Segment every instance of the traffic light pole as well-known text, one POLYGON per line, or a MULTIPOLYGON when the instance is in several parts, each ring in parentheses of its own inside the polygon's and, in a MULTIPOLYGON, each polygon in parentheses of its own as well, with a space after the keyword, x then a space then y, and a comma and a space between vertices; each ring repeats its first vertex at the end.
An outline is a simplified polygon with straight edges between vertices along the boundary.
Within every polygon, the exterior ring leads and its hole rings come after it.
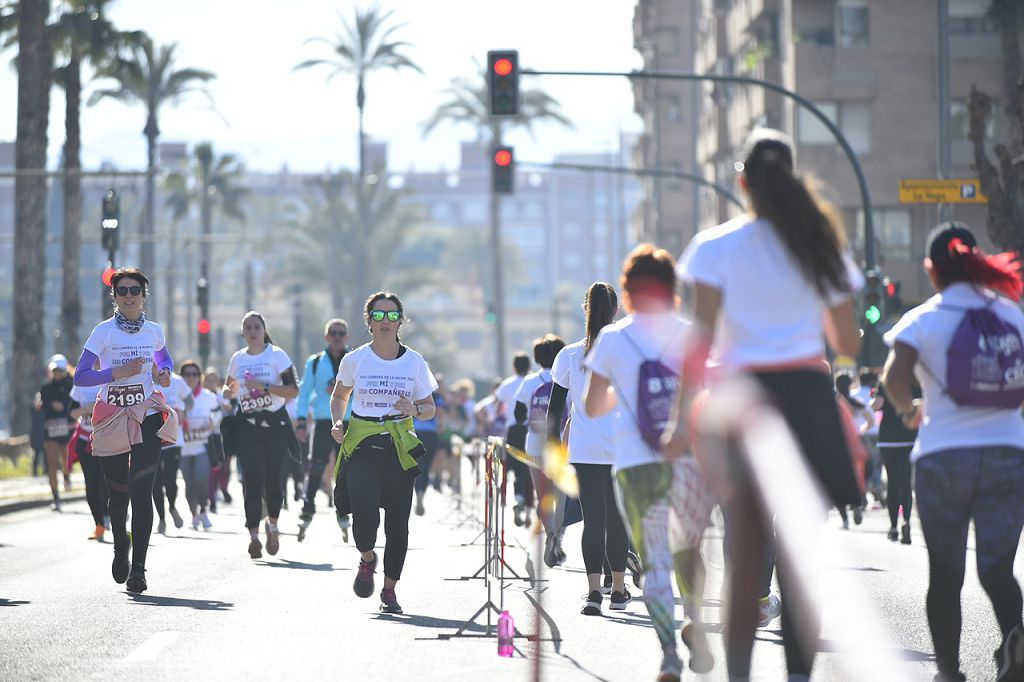
POLYGON ((850 162, 858 182, 864 214, 864 241, 865 269, 870 270, 875 268, 876 262, 872 203, 863 170, 856 155, 846 138, 835 124, 811 101, 791 90, 769 81, 742 76, 677 72, 643 71, 616 72, 612 71, 551 71, 523 69, 521 75, 613 77, 623 77, 634 79, 676 80, 754 85, 790 98, 810 113, 829 130, 850 162))

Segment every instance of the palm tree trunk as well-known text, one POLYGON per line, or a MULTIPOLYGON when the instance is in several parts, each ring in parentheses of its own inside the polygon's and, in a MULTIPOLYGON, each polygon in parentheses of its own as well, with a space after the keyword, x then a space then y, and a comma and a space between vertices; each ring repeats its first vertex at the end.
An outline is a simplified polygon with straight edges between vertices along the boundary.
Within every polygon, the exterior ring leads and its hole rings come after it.
MULTIPOLYGON (((155 277, 155 179, 157 144, 159 132, 154 111, 150 111, 144 131, 147 139, 147 152, 148 156, 146 186, 146 197, 145 218, 140 232, 142 240, 141 247, 141 268, 148 277, 155 277)), ((152 293, 146 304, 147 314, 155 318, 157 314, 157 297, 152 293)))
POLYGON ((358 178, 360 187, 362 186, 365 178, 365 144, 364 121, 365 99, 365 89, 362 77, 358 80, 357 94, 358 124, 358 163, 359 167, 358 178))
POLYGON ((79 281, 79 272, 81 241, 82 204, 81 177, 77 171, 81 168, 80 153, 81 142, 80 127, 81 95, 81 61, 73 48, 66 70, 65 94, 66 100, 64 163, 64 219, 62 265, 62 296, 59 347, 63 353, 69 356, 79 351, 79 329, 82 314, 79 281))
MULTIPOLYGON (((45 271, 45 239, 47 224, 47 184, 44 176, 18 176, 15 180, 15 235, 13 351, 9 366, 13 368, 9 404, 11 433, 18 434, 29 432, 31 421, 32 397, 40 385, 42 373, 43 333, 42 316, 39 307, 39 282, 45 271)), ((47 132, 50 102, 49 95, 53 58, 46 27, 49 0, 21 0, 18 24, 19 54, 16 169, 40 169, 46 166, 47 132)))
POLYGON ((506 317, 505 312, 502 241, 501 230, 500 196, 492 190, 490 198, 490 237, 493 277, 493 310, 495 317, 495 376, 502 376, 507 361, 505 341, 506 337, 505 328, 506 317))
POLYGON ((210 200, 208 181, 204 176, 200 190, 200 209, 202 234, 200 239, 201 269, 200 277, 205 278, 210 281, 210 266, 212 246, 212 208, 210 200))

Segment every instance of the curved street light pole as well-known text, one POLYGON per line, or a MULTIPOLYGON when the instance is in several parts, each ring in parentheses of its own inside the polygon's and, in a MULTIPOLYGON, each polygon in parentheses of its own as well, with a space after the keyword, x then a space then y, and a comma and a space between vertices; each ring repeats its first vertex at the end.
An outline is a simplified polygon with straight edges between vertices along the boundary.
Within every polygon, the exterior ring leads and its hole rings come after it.
POLYGON ((790 98, 810 113, 829 130, 850 162, 859 186, 864 214, 864 242, 865 270, 875 269, 876 261, 872 204, 869 191, 863 171, 855 153, 838 127, 811 101, 793 91, 772 82, 744 76, 634 70, 627 72, 601 71, 552 71, 525 69, 520 72, 524 75, 623 77, 634 79, 653 79, 728 83, 750 85, 755 85, 790 98))

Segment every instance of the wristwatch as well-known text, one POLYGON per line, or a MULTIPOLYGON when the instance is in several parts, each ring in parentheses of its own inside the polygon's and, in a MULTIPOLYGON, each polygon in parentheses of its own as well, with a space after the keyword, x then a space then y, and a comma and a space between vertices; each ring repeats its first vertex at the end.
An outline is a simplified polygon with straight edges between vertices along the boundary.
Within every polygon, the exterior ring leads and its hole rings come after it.
POLYGON ((263 386, 264 391, 269 392, 270 386, 271 386, 269 383, 265 382, 264 381, 263 386))
POLYGON ((422 404, 416 403, 414 405, 417 417, 421 414, 421 405, 422 404))

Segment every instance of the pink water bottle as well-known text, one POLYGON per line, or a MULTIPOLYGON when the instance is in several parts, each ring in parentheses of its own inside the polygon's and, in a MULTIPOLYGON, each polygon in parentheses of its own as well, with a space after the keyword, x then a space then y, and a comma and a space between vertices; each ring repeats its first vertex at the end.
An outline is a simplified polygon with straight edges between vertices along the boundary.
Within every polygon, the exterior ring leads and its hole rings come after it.
POLYGON ((498 655, 504 657, 513 657, 514 653, 514 648, 513 644, 515 629, 513 619, 507 610, 503 610, 499 616, 497 625, 498 637, 498 655))

